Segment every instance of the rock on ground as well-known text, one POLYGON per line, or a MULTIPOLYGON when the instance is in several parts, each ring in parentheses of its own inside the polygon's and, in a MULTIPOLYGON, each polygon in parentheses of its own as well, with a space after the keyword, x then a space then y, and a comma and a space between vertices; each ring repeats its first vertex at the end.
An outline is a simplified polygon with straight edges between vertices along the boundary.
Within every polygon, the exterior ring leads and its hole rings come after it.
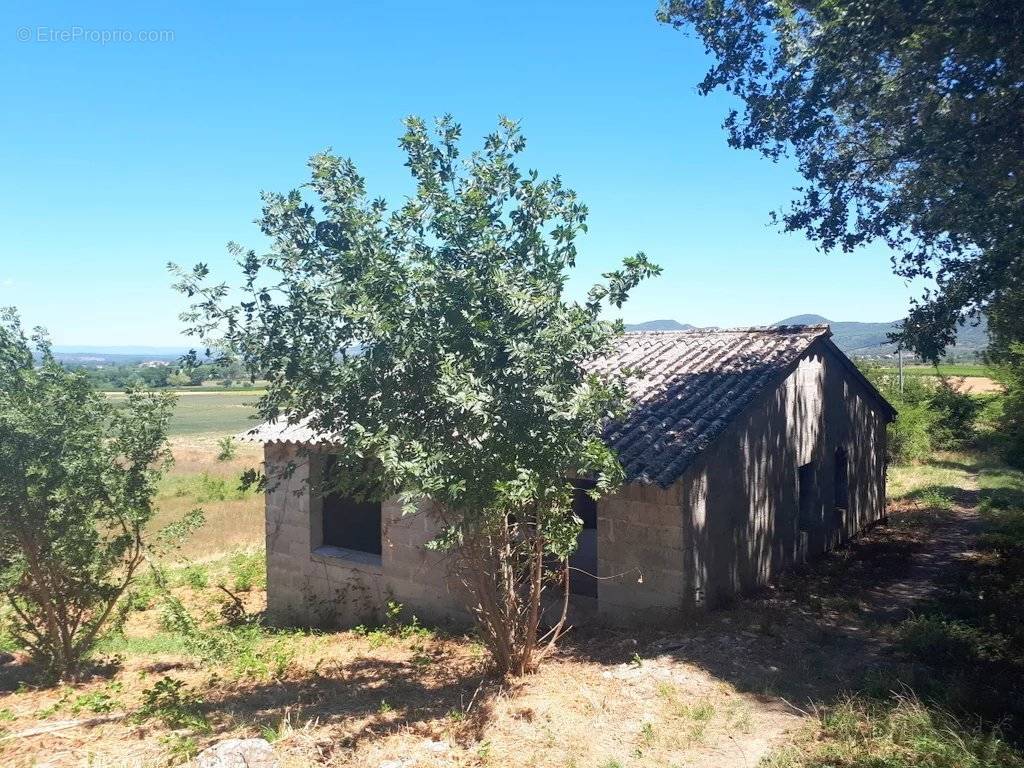
POLYGON ((195 762, 197 768, 279 768, 280 764, 271 745, 266 740, 259 738, 231 739, 220 742, 206 749, 197 756, 195 762))

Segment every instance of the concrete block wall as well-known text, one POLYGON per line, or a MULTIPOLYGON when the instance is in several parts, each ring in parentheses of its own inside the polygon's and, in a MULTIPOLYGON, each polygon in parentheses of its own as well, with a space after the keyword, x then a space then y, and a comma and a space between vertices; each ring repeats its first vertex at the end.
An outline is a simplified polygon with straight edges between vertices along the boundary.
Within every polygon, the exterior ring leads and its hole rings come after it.
POLYGON ((687 586, 683 569, 685 540, 679 486, 665 489, 654 486, 631 484, 599 502, 597 507, 598 559, 598 612, 602 618, 612 623, 639 621, 661 622, 677 617, 687 601, 687 586))
POLYGON ((430 623, 463 625, 469 621, 457 583, 450 576, 445 554, 429 551, 424 545, 434 537, 438 523, 426 506, 411 515, 403 515, 400 504, 392 500, 382 504, 382 552, 380 556, 322 546, 322 502, 319 496, 321 455, 290 444, 268 444, 264 449, 269 488, 266 497, 266 539, 268 582, 268 614, 278 624, 329 627, 346 627, 380 621, 389 599, 403 604, 407 611, 430 623))
POLYGON ((884 515, 886 415, 876 398, 828 345, 814 346, 775 389, 766 393, 711 446, 704 451, 679 482, 684 546, 685 592, 693 597, 693 605, 713 606, 765 584, 804 555, 815 557, 884 515), (802 550, 798 522, 797 467, 812 463, 814 474, 813 526, 806 534, 806 554, 802 550), (849 454, 849 508, 840 519, 834 507, 835 450, 844 446, 849 454))

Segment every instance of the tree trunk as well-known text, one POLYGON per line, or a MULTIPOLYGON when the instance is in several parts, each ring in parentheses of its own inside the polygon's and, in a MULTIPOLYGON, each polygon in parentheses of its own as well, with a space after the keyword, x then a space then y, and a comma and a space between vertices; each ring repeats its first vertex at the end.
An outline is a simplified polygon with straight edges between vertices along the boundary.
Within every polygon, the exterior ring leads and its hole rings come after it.
POLYGON ((540 662, 563 634, 568 608, 568 581, 564 562, 562 584, 564 591, 560 615, 550 630, 541 638, 539 633, 542 620, 545 567, 544 541, 537 535, 528 535, 519 540, 507 525, 499 534, 483 535, 463 543, 456 556, 457 569, 463 584, 475 599, 474 613, 481 638, 491 655, 496 670, 500 675, 517 677, 535 672, 540 662))

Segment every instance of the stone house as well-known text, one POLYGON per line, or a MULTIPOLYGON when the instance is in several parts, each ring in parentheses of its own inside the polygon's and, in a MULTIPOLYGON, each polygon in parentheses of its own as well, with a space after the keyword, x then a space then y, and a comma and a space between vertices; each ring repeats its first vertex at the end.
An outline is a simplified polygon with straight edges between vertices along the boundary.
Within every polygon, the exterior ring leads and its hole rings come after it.
MULTIPOLYGON (((626 333, 614 354, 589 363, 594 371, 633 369, 629 393, 635 405, 627 421, 609 428, 605 438, 617 451, 629 481, 619 492, 596 503, 580 490, 574 504, 584 524, 571 581, 574 610, 612 622, 669 620, 689 609, 709 607, 770 581, 781 570, 833 548, 885 515, 886 426, 896 411, 831 341, 828 326, 786 327, 626 333)), ((270 424, 259 425, 241 438, 264 443, 268 476, 289 465, 291 474, 266 493, 266 539, 269 613, 277 622, 315 625, 351 625, 378 617, 389 600, 398 601, 426 621, 459 623, 467 619, 458 587, 449 576, 444 554, 424 548, 437 530, 427 502, 413 515, 403 516, 396 500, 362 503, 317 492, 330 458, 330 443, 303 426, 270 424)))

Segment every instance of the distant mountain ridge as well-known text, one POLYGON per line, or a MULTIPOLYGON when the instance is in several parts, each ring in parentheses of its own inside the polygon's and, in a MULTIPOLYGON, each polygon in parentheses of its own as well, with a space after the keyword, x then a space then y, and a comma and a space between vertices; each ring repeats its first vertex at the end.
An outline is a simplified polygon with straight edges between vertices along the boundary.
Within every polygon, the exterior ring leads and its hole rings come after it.
MULTIPOLYGON (((898 330, 901 321, 880 322, 832 321, 820 315, 805 314, 783 319, 773 325, 822 324, 829 324, 833 334, 832 339, 835 344, 848 355, 862 357, 875 357, 893 354, 897 347, 888 340, 888 334, 898 330)), ((955 345, 948 350, 948 355, 959 355, 980 353, 988 347, 987 322, 983 316, 978 324, 968 323, 958 329, 955 345)))
POLYGON ((655 320, 634 324, 625 324, 626 331, 663 331, 690 330, 696 327, 689 324, 683 324, 671 319, 663 319, 661 320, 655 320))
MULTIPOLYGON (((806 325, 829 324, 832 330, 834 343, 848 355, 860 357, 878 357, 892 355, 896 347, 887 340, 887 334, 898 328, 899 321, 883 322, 832 321, 819 314, 799 314, 784 319, 770 325, 806 325)), ((60 345, 53 348, 55 358, 71 365, 111 365, 158 361, 176 363, 188 350, 183 347, 132 346, 60 345)), ((987 324, 983 317, 979 325, 968 324, 958 330, 956 346, 948 350, 951 356, 973 355, 984 350, 988 344, 987 324)), ((624 325, 627 331, 674 331, 695 329, 696 326, 671 319, 657 319, 644 322, 624 325)))
POLYGON ((95 367, 117 365, 131 365, 147 362, 162 362, 170 364, 176 364, 189 350, 183 347, 141 346, 55 345, 51 351, 57 360, 69 366, 95 367))
MULTIPOLYGON (((802 314, 792 316, 771 324, 772 326, 789 325, 812 325, 827 324, 831 327, 833 342, 848 355, 859 357, 880 357, 895 354, 896 348, 888 339, 888 334, 898 329, 900 321, 881 322, 834 321, 817 314, 802 314)), ((958 329, 956 345, 948 351, 948 355, 972 355, 982 352, 988 345, 987 323, 983 317, 977 326, 970 323, 958 329)), ((696 327, 673 320, 656 320, 643 323, 626 324, 626 331, 684 330, 696 327)))

